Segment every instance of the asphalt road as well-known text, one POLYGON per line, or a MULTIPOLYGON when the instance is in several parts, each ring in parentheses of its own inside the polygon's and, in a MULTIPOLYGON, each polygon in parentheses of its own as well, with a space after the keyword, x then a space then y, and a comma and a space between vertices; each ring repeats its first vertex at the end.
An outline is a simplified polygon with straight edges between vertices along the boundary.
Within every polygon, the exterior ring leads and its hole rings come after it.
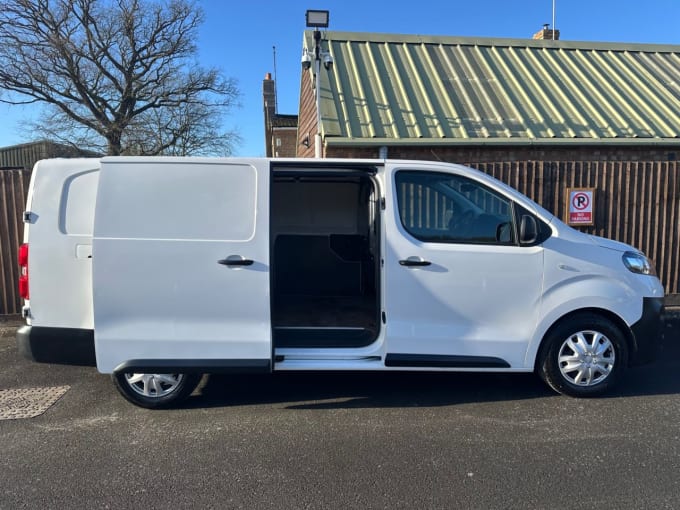
POLYGON ((42 415, 34 418, 0 421, 0 508, 459 508, 680 508, 680 319, 666 326, 660 360, 651 366, 630 370, 618 392, 606 398, 579 400, 553 394, 533 375, 429 374, 277 374, 270 377, 210 377, 181 410, 150 411, 134 407, 117 394, 109 378, 89 368, 31 364, 18 356, 12 336, 0 338, 0 390, 69 385, 67 393, 42 415))

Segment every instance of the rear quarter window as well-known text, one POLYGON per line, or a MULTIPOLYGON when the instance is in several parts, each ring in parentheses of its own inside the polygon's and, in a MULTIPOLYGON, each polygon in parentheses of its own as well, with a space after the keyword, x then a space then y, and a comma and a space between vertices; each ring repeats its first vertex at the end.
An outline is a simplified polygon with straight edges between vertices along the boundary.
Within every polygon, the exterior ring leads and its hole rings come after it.
POLYGON ((62 189, 59 212, 59 229, 63 234, 77 236, 92 236, 94 223, 94 213, 99 173, 99 169, 92 169, 75 174, 66 179, 62 189))

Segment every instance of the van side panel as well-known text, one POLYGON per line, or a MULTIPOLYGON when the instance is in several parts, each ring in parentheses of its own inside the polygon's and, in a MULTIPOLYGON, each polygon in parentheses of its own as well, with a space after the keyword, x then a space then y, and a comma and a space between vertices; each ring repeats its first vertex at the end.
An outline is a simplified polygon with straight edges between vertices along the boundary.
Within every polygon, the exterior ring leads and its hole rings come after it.
POLYGON ((254 163, 225 160, 112 158, 103 160, 101 181, 97 198, 94 247, 94 294, 95 340, 98 370, 105 373, 124 368, 131 370, 152 366, 161 372, 164 361, 170 367, 196 367, 199 359, 206 370, 222 366, 268 367, 271 359, 271 340, 269 282, 269 170, 267 162, 254 163))
POLYGON ((34 326, 81 329, 93 329, 91 260, 95 201, 99 175, 99 160, 93 159, 44 160, 36 164, 32 178, 27 207, 31 214, 25 230, 25 240, 29 245, 29 274, 30 300, 26 304, 30 309, 30 323, 34 326))
POLYGON ((644 296, 663 298, 663 289, 656 278, 642 277, 624 269, 620 251, 604 249, 594 244, 584 236, 567 233, 572 239, 564 239, 557 235, 553 236, 544 243, 546 263, 544 299, 541 306, 540 321, 525 357, 525 367, 530 368, 534 367, 540 345, 547 331, 561 318, 575 311, 587 309, 598 309, 605 310, 615 315, 629 327, 642 318, 643 310, 644 296))

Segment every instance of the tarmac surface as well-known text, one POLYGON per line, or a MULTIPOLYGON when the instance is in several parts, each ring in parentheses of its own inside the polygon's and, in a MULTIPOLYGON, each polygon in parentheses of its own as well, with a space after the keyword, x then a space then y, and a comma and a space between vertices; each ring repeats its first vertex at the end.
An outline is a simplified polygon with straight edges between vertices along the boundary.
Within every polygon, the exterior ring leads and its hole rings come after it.
POLYGON ((18 357, 13 336, 16 322, 0 322, 0 402, 10 391, 67 388, 42 414, 32 418, 0 420, 0 509, 11 508, 482 508, 680 508, 680 311, 670 310, 657 363, 630 370, 616 393, 600 399, 575 399, 554 394, 534 375, 377 373, 274 374, 268 377, 208 377, 182 409, 151 411, 135 407, 119 396, 110 380, 93 368, 35 364, 18 357))

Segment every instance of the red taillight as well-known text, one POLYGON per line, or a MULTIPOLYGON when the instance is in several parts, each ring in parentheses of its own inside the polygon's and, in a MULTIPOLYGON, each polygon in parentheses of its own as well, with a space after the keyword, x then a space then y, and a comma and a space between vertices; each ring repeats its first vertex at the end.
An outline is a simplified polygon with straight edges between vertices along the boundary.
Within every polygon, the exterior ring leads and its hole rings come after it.
POLYGON ((21 267, 27 267, 28 265, 28 244, 22 244, 19 249, 18 254, 18 262, 21 267))
POLYGON ((19 249, 18 254, 18 260, 21 272, 18 285, 19 291, 20 296, 24 299, 29 299, 29 283, 28 266, 28 262, 29 244, 22 244, 19 249))

